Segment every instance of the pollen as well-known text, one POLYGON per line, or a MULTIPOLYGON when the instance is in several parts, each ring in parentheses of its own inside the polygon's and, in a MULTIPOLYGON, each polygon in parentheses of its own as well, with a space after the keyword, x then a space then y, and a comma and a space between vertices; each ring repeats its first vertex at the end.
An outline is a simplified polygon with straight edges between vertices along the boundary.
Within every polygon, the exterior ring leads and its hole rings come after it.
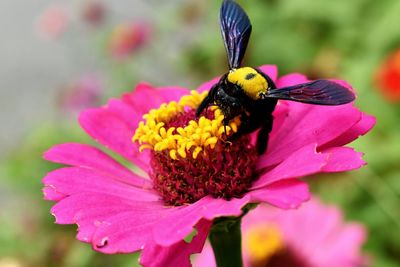
POLYGON ((175 160, 189 157, 196 159, 201 153, 205 153, 210 149, 214 149, 218 142, 224 140, 232 134, 237 131, 240 124, 240 118, 236 117, 226 126, 223 125, 224 116, 221 111, 215 106, 211 107, 207 114, 203 115, 198 119, 193 116, 196 109, 207 94, 207 91, 200 94, 196 91, 192 91, 190 95, 183 96, 178 102, 174 101, 162 104, 158 109, 153 109, 143 116, 144 121, 140 122, 138 127, 131 141, 140 143, 140 151, 150 149, 156 152, 167 152, 171 158, 175 160))

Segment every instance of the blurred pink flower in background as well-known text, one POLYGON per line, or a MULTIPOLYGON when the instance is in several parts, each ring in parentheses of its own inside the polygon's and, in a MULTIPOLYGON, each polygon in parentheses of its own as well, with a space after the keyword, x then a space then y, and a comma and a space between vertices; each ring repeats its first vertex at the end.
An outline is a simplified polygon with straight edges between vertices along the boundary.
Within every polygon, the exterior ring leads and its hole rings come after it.
POLYGON ((150 24, 145 22, 128 22, 117 26, 112 30, 109 41, 108 46, 109 51, 112 57, 116 59, 125 59, 133 54, 138 50, 143 47, 147 44, 151 36, 152 28, 150 24))
POLYGON ((96 106, 101 98, 102 97, 104 88, 101 81, 97 75, 91 74, 84 74, 79 80, 68 85, 61 93, 59 100, 60 105, 61 109, 67 112, 72 112, 74 113, 82 111, 83 109, 96 106))
MULTIPOLYGON (((242 224, 242 247, 244 267, 336 267, 349 267, 366 266, 366 257, 362 255, 361 248, 366 239, 366 230, 361 224, 344 222, 342 211, 337 207, 325 205, 314 198, 296 210, 285 211, 269 206, 261 205, 244 217, 242 224)), ((194 267, 211 267, 216 266, 213 252, 211 246, 207 244, 200 255, 195 258, 194 267)))
POLYGON ((92 26, 98 26, 104 22, 105 17, 106 13, 106 9, 103 2, 102 1, 94 0, 87 0, 83 5, 82 11, 81 15, 83 20, 92 26))
MULTIPOLYGON (((112 99, 103 107, 85 110, 80 116, 79 121, 82 127, 93 139, 122 156, 142 170, 137 173, 119 163, 98 148, 89 145, 70 143, 53 146, 44 156, 46 160, 70 166, 53 170, 43 179, 45 199, 57 202, 51 210, 58 224, 79 224, 77 239, 92 244, 93 249, 105 253, 128 253, 142 250, 140 261, 144 266, 190 266, 189 255, 201 251, 209 230, 214 219, 223 216, 238 216, 242 214, 242 208, 249 203, 267 203, 283 209, 295 208, 309 199, 308 185, 298 178, 318 173, 346 171, 356 169, 365 164, 360 153, 344 146, 366 133, 373 127, 376 119, 361 112, 350 104, 340 106, 324 107, 281 100, 274 113, 275 120, 267 152, 258 156, 252 143, 255 133, 232 140, 232 145, 227 146, 224 140, 206 133, 200 138, 205 144, 201 153, 195 152, 199 147, 187 146, 185 151, 159 151, 148 144, 132 142, 132 135, 145 134, 137 139, 161 140, 160 146, 171 143, 167 135, 179 136, 183 130, 173 128, 190 124, 202 131, 214 131, 214 127, 205 127, 209 114, 203 114, 202 121, 195 122, 194 109, 219 77, 202 85, 190 95, 187 89, 176 87, 155 88, 147 84, 140 83, 133 92, 126 93, 120 99, 112 99), (184 241, 195 229, 197 234, 190 243, 184 241), (155 116, 161 118, 168 116, 168 121, 150 121, 155 116), (149 124, 144 125, 143 118, 150 119, 149 124)), ((290 74, 279 78, 276 66, 265 65, 259 68, 265 73, 280 87, 307 82, 307 78, 300 74, 290 74)), ((218 132, 223 137, 224 127, 215 118, 218 132)), ((342 81, 336 81, 346 86, 351 87, 342 81)))
POLYGON ((60 4, 53 4, 44 10, 37 20, 36 23, 36 30, 40 36, 45 39, 54 39, 60 36, 66 29, 69 23, 70 19, 68 11, 66 7, 60 4))

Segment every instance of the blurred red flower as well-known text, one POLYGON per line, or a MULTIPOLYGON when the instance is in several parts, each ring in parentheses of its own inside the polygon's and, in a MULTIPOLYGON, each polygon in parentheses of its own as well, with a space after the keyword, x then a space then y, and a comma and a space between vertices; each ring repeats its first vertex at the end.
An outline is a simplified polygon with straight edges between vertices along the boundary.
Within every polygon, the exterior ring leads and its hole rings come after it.
POLYGON ((151 34, 151 27, 148 23, 140 22, 131 22, 127 23, 121 24, 114 28, 111 34, 111 37, 109 41, 109 49, 111 56, 117 59, 124 59, 128 57, 148 43, 149 38, 151 34))
POLYGON ((376 81, 378 88, 386 99, 392 102, 396 102, 400 101, 400 48, 394 52, 390 54, 380 66, 376 74, 376 81))
POLYGON ((106 9, 102 1, 92 0, 87 0, 89 1, 85 1, 82 11, 81 15, 83 20, 87 23, 92 26, 99 26, 104 21, 106 13, 106 9))

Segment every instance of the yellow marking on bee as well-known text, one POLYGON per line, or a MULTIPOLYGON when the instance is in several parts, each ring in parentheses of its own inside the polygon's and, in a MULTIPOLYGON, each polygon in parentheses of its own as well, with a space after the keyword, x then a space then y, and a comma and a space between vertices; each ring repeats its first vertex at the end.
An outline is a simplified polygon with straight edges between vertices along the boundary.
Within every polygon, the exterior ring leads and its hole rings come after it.
POLYGON ((268 83, 266 79, 254 69, 250 67, 244 67, 232 71, 228 74, 227 78, 229 82, 239 85, 244 91, 248 96, 255 100, 260 99, 260 94, 266 94, 268 87, 268 83))

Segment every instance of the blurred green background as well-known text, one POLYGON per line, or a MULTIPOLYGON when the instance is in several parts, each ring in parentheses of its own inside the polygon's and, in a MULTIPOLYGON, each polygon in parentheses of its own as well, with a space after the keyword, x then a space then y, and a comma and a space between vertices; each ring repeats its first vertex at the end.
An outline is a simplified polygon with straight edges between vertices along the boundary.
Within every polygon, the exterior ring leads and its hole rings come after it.
MULTIPOLYGON (((95 143, 79 128, 76 118, 81 107, 105 103, 108 98, 132 89, 139 81, 145 80, 157 86, 176 85, 193 89, 201 83, 225 72, 227 67, 225 53, 219 30, 218 17, 220 1, 203 0, 169 1, 121 1, 100 1, 102 9, 97 22, 87 15, 87 1, 59 1, 71 18, 60 33, 42 40, 39 34, 33 33, 42 13, 57 1, 40 1, 29 6, 29 20, 25 20, 33 47, 30 53, 40 55, 17 69, 7 67, 8 61, 3 61, 1 71, 6 70, 14 75, 13 81, 1 87, 1 104, 16 100, 15 104, 2 105, 2 151, 0 169, 0 267, 27 266, 135 266, 137 255, 102 255, 91 250, 90 246, 75 240, 76 227, 55 225, 49 210, 52 204, 43 200, 41 179, 48 171, 57 167, 42 160, 42 153, 54 144, 66 142, 95 143), (110 41, 113 37, 113 29, 122 23, 144 21, 151 26, 150 38, 119 60, 110 55, 110 41), (102 86, 88 101, 81 103, 77 107, 65 100, 77 90, 76 82, 83 73, 94 73, 102 86), (52 70, 31 78, 33 87, 42 88, 34 93, 17 79, 25 73, 37 73, 39 68, 52 70), (58 59, 60 52, 69 57, 67 62, 58 59), (35 113, 35 106, 29 100, 40 107, 41 113, 35 113), (26 119, 14 118, 12 114, 19 114, 26 119), (10 120, 17 125, 10 131, 10 120), (24 97, 25 104, 19 105, 24 97)), ((253 32, 245 60, 247 65, 277 64, 281 75, 292 72, 302 72, 313 78, 338 78, 347 80, 358 92, 357 106, 363 111, 377 117, 377 124, 373 131, 351 145, 363 153, 368 165, 359 170, 344 174, 326 175, 309 178, 314 193, 329 203, 335 203, 345 210, 346 219, 361 221, 368 228, 368 240, 364 248, 375 267, 400 267, 400 104, 387 101, 376 87, 375 76, 385 58, 400 47, 400 0, 335 0, 240 0, 239 2, 248 13, 253 25, 253 32)), ((8 1, 7 7, 16 11, 14 16, 8 16, 10 25, 18 25, 24 15, 22 1, 8 1)), ((6 40, 9 46, 19 50, 18 31, 6 40)), ((17 58, 22 65, 25 58, 17 58)), ((2 7, 2 13, 9 12, 2 7)))

